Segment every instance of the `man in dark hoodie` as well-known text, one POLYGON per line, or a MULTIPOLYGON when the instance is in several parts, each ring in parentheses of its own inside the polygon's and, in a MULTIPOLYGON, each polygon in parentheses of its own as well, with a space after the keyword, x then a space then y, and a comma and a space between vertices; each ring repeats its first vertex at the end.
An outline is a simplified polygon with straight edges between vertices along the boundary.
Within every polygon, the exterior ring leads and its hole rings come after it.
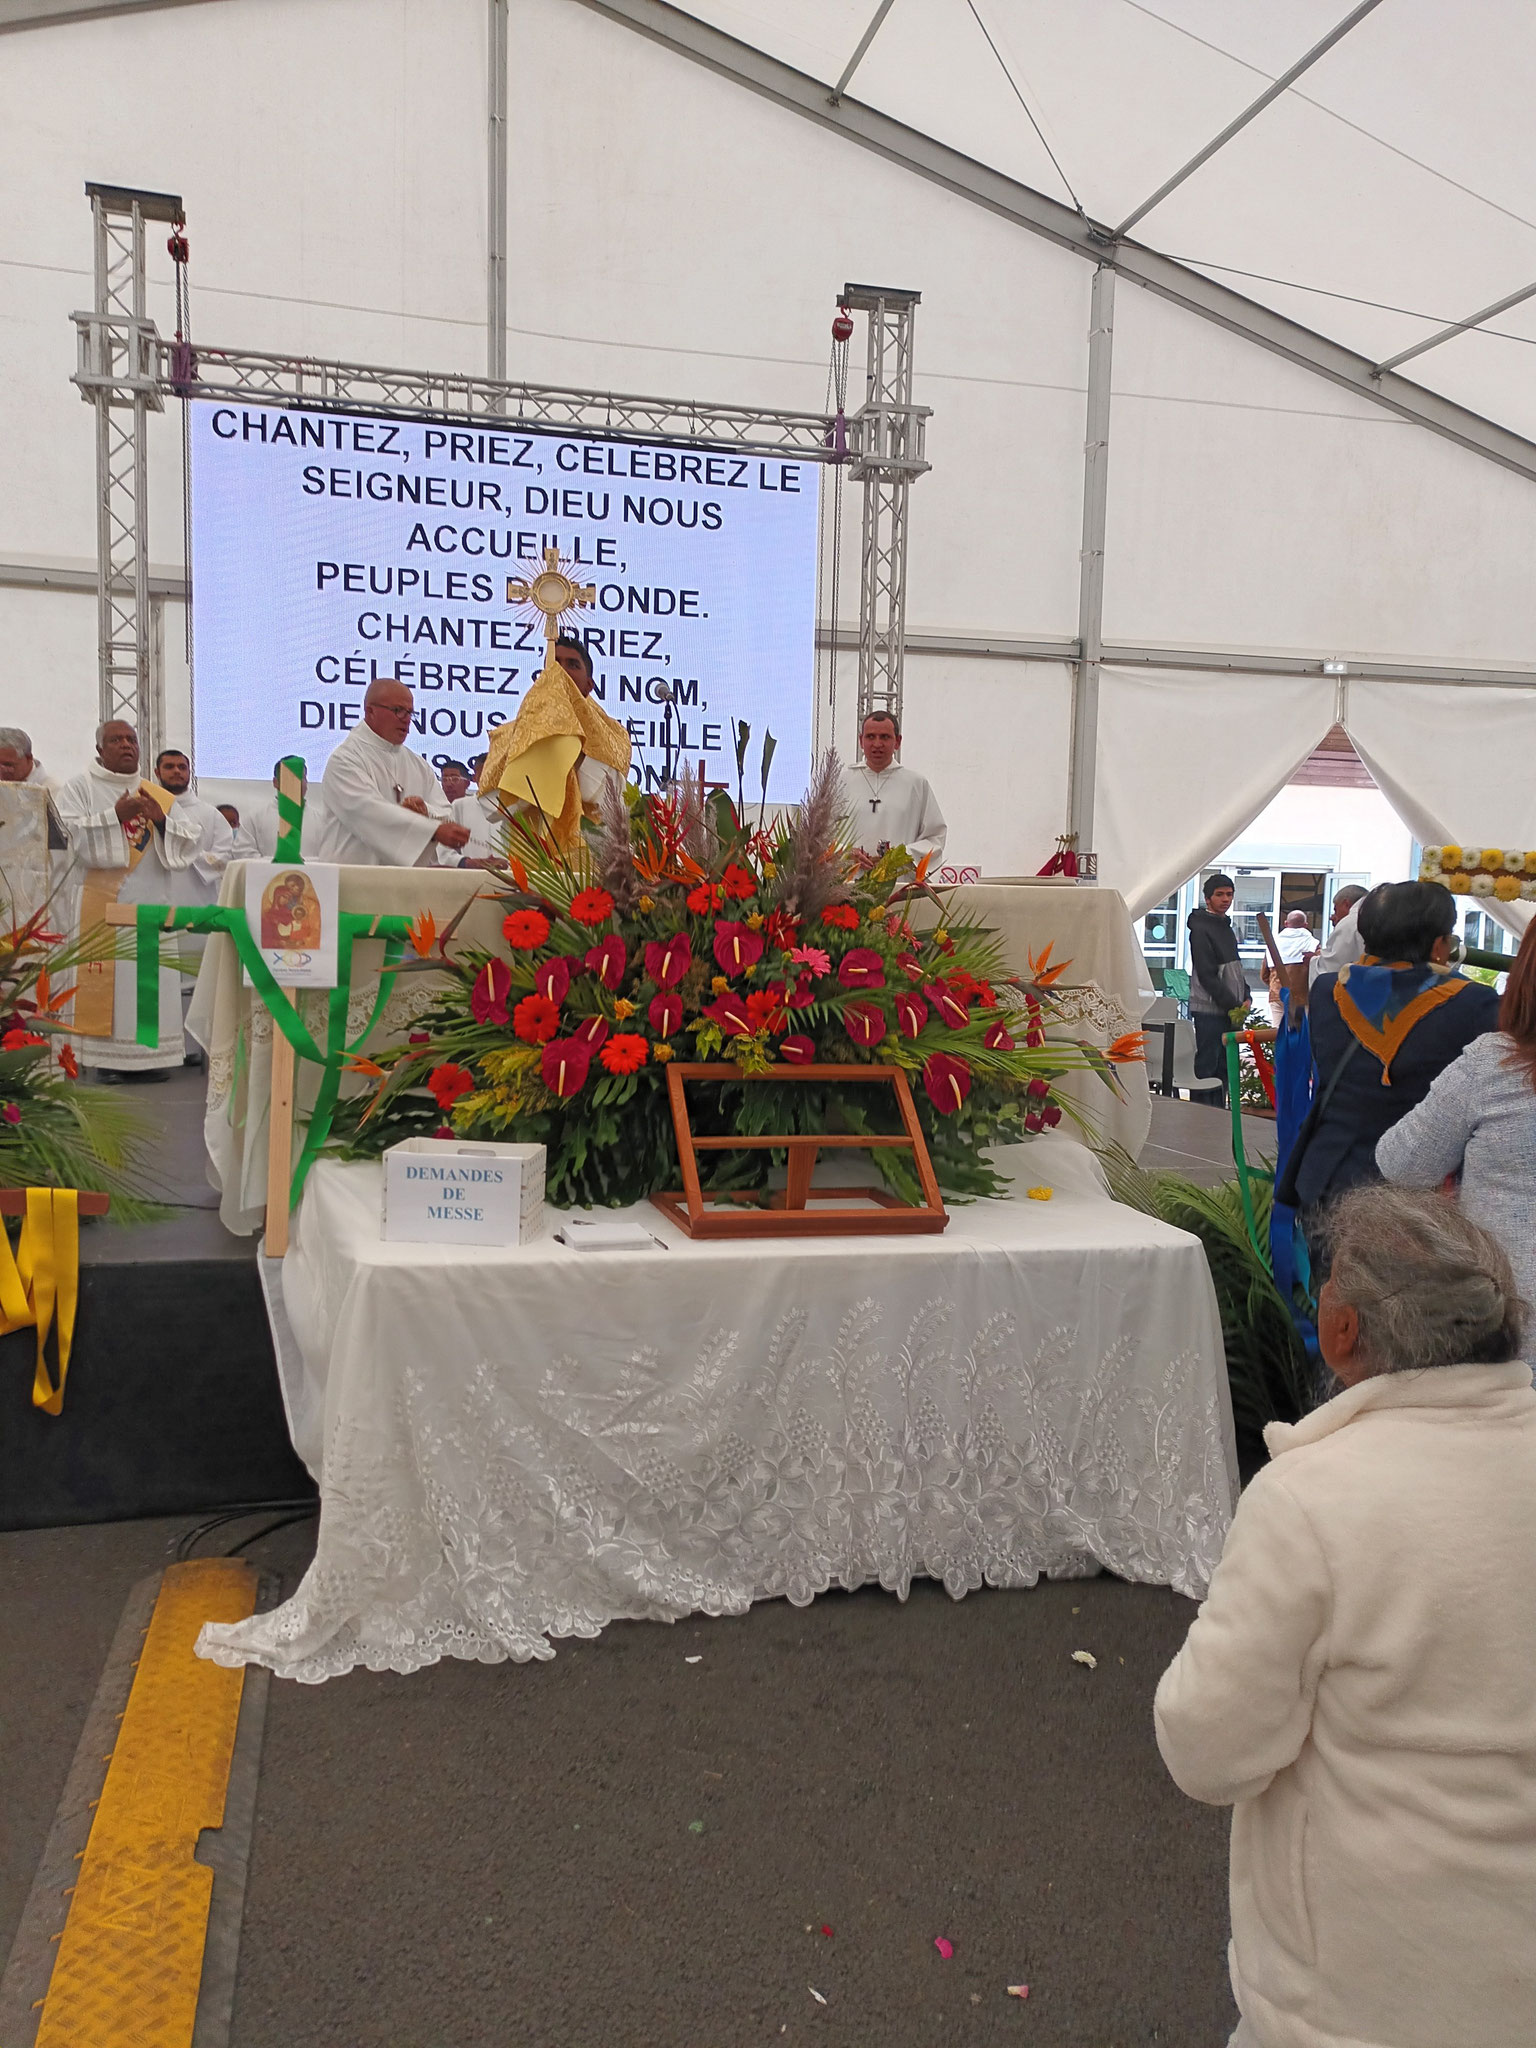
POLYGON ((1191 1093, 1191 1099, 1219 1109, 1226 1105, 1224 1034, 1242 1021, 1248 1009, 1249 987, 1240 958, 1237 938, 1228 914, 1235 892, 1232 878, 1218 871, 1208 876, 1203 886, 1204 906, 1191 912, 1188 922, 1190 945, 1190 1011, 1196 1034, 1195 1075, 1211 1085, 1191 1093))

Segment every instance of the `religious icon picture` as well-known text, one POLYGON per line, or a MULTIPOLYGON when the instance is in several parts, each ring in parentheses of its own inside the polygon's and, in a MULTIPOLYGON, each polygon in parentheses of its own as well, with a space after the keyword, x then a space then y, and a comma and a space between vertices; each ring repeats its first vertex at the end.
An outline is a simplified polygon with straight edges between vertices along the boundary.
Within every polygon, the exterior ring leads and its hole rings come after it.
POLYGON ((334 988, 337 979, 338 869, 333 865, 307 865, 252 862, 245 866, 246 912, 254 938, 275 981, 282 987, 334 988))

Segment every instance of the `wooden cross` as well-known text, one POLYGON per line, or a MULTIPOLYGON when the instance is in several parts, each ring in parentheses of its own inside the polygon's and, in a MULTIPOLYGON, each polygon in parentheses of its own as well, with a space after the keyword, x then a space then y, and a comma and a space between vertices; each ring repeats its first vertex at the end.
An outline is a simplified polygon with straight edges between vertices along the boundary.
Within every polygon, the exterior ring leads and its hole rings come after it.
POLYGON ((552 645, 557 638, 560 618, 565 612, 595 604, 597 594, 595 585, 579 585, 561 570, 558 551, 553 547, 545 549, 543 570, 530 579, 509 578, 507 585, 507 601, 511 604, 529 604, 543 614, 545 639, 552 645))

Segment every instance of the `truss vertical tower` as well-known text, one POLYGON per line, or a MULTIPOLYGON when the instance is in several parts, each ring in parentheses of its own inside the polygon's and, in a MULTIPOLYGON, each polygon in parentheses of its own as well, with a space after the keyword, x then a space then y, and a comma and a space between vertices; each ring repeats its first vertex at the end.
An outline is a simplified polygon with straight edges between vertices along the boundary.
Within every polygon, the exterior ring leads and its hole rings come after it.
POLYGON ((889 711, 900 726, 903 694, 908 497, 911 480, 930 468, 924 457, 925 424, 930 409, 912 404, 913 324, 919 292, 848 284, 839 299, 849 311, 864 311, 868 318, 866 399, 860 412, 851 423, 854 455, 849 474, 863 485, 863 497, 857 714, 860 725, 871 710, 889 711))
POLYGON ((152 665, 148 562, 146 421, 149 410, 163 411, 159 334, 146 309, 145 222, 179 223, 184 216, 179 196, 87 183, 94 228, 94 310, 73 315, 78 337, 78 366, 73 380, 96 414, 98 573, 98 656, 100 717, 126 719, 139 731, 142 759, 152 760, 162 740, 162 705, 152 665))

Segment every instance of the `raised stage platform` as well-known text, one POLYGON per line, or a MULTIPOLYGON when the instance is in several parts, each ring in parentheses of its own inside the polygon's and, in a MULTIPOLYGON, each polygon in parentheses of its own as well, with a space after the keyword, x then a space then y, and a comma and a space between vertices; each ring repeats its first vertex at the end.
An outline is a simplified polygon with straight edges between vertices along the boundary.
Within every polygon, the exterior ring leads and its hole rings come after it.
POLYGON ((205 1075, 188 1067, 162 1084, 129 1083, 124 1092, 161 1127, 152 1158, 153 1193, 172 1213, 146 1226, 86 1221, 81 1230, 81 1294, 63 1414, 52 1418, 31 1406, 33 1333, 26 1329, 0 1339, 0 1529, 36 1528, 291 1499, 312 1494, 313 1485, 289 1443, 258 1272, 256 1239, 233 1237, 219 1221, 216 1192, 206 1180, 202 1124, 205 1075))

